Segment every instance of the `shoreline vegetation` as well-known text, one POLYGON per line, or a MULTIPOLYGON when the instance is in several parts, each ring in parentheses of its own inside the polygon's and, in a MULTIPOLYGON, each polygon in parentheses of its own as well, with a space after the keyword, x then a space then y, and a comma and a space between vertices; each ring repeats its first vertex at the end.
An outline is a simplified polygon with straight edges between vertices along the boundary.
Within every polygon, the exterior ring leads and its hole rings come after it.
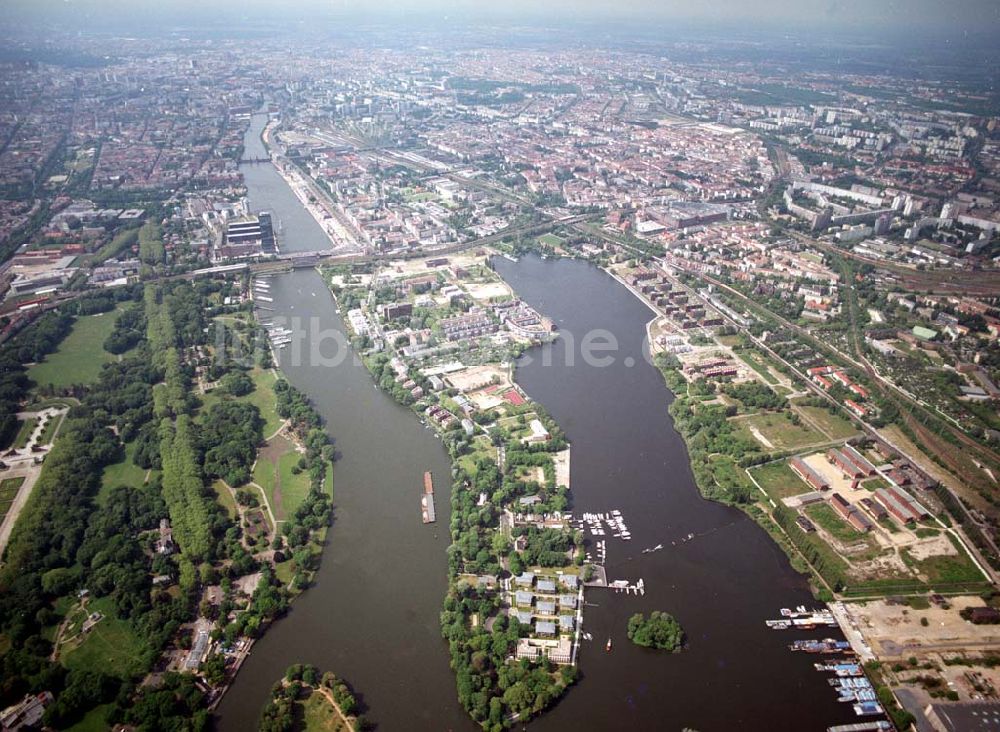
MULTIPOLYGON (((703 498, 738 508, 768 533, 785 554, 796 571, 808 578, 811 591, 819 602, 832 602, 839 596, 845 599, 892 594, 925 594, 933 588, 940 592, 981 592, 988 586, 959 543, 956 547, 958 558, 956 568, 942 570, 936 582, 897 572, 897 577, 859 579, 853 576, 851 566, 832 548, 814 534, 803 531, 797 512, 771 496, 754 477, 777 470, 775 480, 798 489, 801 480, 783 463, 798 450, 777 448, 765 449, 750 436, 735 428, 732 418, 749 406, 749 413, 780 415, 787 408, 770 387, 759 382, 737 385, 724 383, 687 382, 682 375, 677 357, 661 353, 654 356, 654 361, 673 397, 668 409, 676 429, 684 441, 695 482, 703 498)), ((831 515, 821 526, 833 533, 834 539, 853 540, 856 534, 837 515, 831 515)), ((817 506, 810 515, 814 519, 826 506, 817 506)), ((828 409, 820 401, 808 409, 828 409)), ((915 527, 917 531, 938 532, 929 527, 915 527)), ((840 444, 842 439, 827 444, 840 444)))
POLYGON ((69 409, 13 529, 0 572, 0 707, 46 690, 54 695, 43 722, 64 729, 84 720, 91 725, 179 725, 177 729, 201 729, 254 642, 313 579, 332 513, 332 446, 309 399, 274 374, 268 355, 253 364, 238 359, 259 334, 242 280, 138 284, 85 297, 48 314, 0 348, 4 371, 3 429, 14 440, 17 423, 9 424, 20 403, 47 396, 65 400, 69 409), (297 506, 277 525, 264 515, 250 478, 264 439, 263 425, 276 425, 297 459, 291 471, 308 483, 297 506), (95 374, 82 371, 73 384, 33 385, 24 365, 56 353, 84 315, 105 313, 103 349, 114 356, 95 374))

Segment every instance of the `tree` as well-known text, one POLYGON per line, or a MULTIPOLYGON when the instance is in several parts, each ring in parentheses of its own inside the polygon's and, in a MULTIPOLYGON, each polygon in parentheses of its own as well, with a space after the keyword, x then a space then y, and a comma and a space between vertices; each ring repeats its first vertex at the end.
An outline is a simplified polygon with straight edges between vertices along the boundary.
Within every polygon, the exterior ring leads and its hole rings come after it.
POLYGON ((684 639, 684 635, 680 625, 672 616, 665 612, 659 611, 653 611, 647 619, 642 613, 635 613, 628 621, 627 637, 637 645, 675 652, 681 649, 684 639))

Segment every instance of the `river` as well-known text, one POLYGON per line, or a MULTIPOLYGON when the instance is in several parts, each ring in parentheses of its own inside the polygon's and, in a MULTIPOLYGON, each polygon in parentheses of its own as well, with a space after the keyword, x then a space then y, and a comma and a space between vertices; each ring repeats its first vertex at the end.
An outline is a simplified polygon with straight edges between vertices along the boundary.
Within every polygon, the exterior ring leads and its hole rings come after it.
MULTIPOLYGON (((522 297, 579 340, 589 328, 606 328, 621 344, 615 365, 605 368, 565 362, 564 340, 549 347, 552 365, 544 365, 537 348, 517 370, 517 381, 552 413, 573 444, 572 487, 576 512, 622 509, 634 537, 630 544, 608 540, 608 577, 646 581, 644 597, 616 595, 606 590, 588 590, 585 627, 596 639, 581 650, 582 681, 550 712, 530 725, 537 730, 678 730, 686 726, 701 730, 804 730, 857 720, 812 666, 817 657, 789 652, 787 642, 802 635, 768 631, 762 623, 784 606, 812 602, 805 583, 765 532, 736 510, 700 499, 693 482, 685 449, 666 412, 670 396, 657 370, 640 358, 648 309, 605 273, 584 262, 527 257, 516 264, 499 260, 496 267, 522 297), (663 609, 675 614, 688 633, 689 649, 666 656, 632 646, 624 636, 630 613, 663 609), (639 550, 659 543, 666 549, 644 556, 639 550), (602 647, 609 636, 615 640, 612 654, 602 647), (696 539, 673 546, 691 532, 696 539)), ((308 662, 350 680, 382 730, 470 730, 475 728, 458 704, 446 646, 438 630, 438 615, 446 587, 449 463, 440 442, 412 414, 375 389, 367 371, 351 357, 332 367, 294 363, 287 348, 280 364, 290 381, 313 399, 336 443, 335 520, 315 583, 258 642, 219 709, 222 732, 251 730, 272 686, 290 663, 308 662), (434 472, 439 522, 424 527, 418 514, 422 474, 434 472)), ((284 224, 280 244, 285 251, 310 251, 329 246, 323 233, 270 165, 248 165, 243 168, 254 209, 268 209, 284 224)), ((344 324, 318 273, 300 271, 272 279, 273 316, 315 318, 319 328, 344 332, 344 324)), ((256 116, 248 136, 247 155, 257 155, 251 145, 264 122, 256 116)))
MULTIPOLYGON (((672 398, 658 370, 643 359, 644 326, 653 313, 607 273, 587 263, 570 260, 543 260, 532 255, 515 264, 497 257, 496 269, 524 300, 549 317, 569 336, 531 354, 516 370, 516 379, 530 396, 546 406, 572 442, 571 487, 575 513, 621 510, 633 535, 630 543, 607 538, 608 579, 645 580, 645 596, 617 595, 607 590, 588 590, 585 626, 595 641, 585 645, 581 661, 582 680, 553 711, 532 726, 539 730, 610 729, 787 730, 822 729, 834 723, 857 721, 848 705, 838 703, 824 675, 812 669, 817 657, 788 651, 788 643, 804 634, 767 630, 763 620, 778 617, 779 607, 814 604, 805 582, 771 538, 742 512, 699 497, 683 440, 673 428, 667 409, 672 398), (631 645, 624 632, 630 614, 660 609, 672 613, 686 630, 689 648, 679 654, 667 656, 631 645), (591 328, 612 333, 619 344, 611 366, 586 365, 578 346, 591 328), (641 549, 663 544, 662 551, 642 555, 641 549), (603 642, 612 637, 613 653, 604 653, 603 642), (571 338, 577 345, 575 352, 564 344, 571 338)), ((830 630, 805 634, 815 638, 831 635, 830 630)))
MULTIPOLYGON (((407 410, 376 389, 365 367, 350 357, 334 368, 293 362, 291 347, 279 352, 280 366, 290 382, 308 394, 323 417, 336 447, 334 521, 314 585, 292 604, 291 611, 259 639, 217 711, 222 732, 244 732, 256 728, 256 721, 273 685, 291 663, 310 663, 350 681, 382 730, 470 730, 475 728, 458 703, 447 648, 440 634, 439 615, 447 586, 450 462, 441 442, 407 410), (419 504, 426 469, 435 476, 437 524, 422 525, 419 504)), ((283 222, 278 245, 285 251, 313 251, 329 247, 329 241, 271 164, 242 165, 253 210, 271 210, 274 220, 283 222)), ((315 319, 317 329, 346 330, 320 274, 309 269, 271 279, 272 317, 315 319)), ((255 115, 245 141, 246 156, 254 157, 265 154, 259 139, 265 116, 255 115)), ((334 343, 328 339, 324 356, 334 356, 334 343)), ((308 353, 314 339, 306 336, 303 354, 308 353)))

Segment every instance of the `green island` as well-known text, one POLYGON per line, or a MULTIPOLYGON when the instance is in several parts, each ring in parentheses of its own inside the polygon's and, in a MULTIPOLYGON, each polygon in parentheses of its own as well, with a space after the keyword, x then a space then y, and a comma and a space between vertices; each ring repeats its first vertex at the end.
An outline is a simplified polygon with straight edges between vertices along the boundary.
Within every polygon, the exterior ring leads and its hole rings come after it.
MULTIPOLYGON (((269 350, 253 347, 265 339, 254 318, 245 278, 136 284, 85 294, 42 315, 0 346, 0 437, 7 451, 0 469, 0 497, 5 515, 16 508, 13 497, 26 494, 7 542, 0 577, 0 673, 4 700, 49 692, 42 723, 58 729, 104 729, 121 724, 143 729, 206 730, 210 703, 226 689, 254 642, 310 582, 317 568, 332 513, 333 449, 320 417, 306 397, 275 372, 269 350), (254 481, 259 455, 282 466, 284 501, 254 481)), ((159 250, 150 230, 139 233, 143 251, 154 258, 159 250)))
POLYGON ((485 254, 441 260, 409 260, 379 271, 378 287, 358 283, 367 268, 336 268, 323 272, 352 330, 352 341, 378 386, 436 430, 452 460, 450 547, 448 551, 449 587, 440 617, 442 634, 448 644, 460 702, 479 726, 494 732, 529 720, 551 706, 578 678, 577 660, 584 584, 594 570, 586 562, 582 532, 571 527, 569 516, 569 446, 561 429, 539 404, 529 399, 511 378, 511 362, 527 348, 551 338, 551 323, 520 300, 492 269, 485 254), (403 330, 424 328, 430 335, 417 349, 403 330), (515 332, 502 328, 501 315, 534 324, 515 332), (463 295, 446 297, 450 287, 463 295))
POLYGON ((314 666, 306 664, 294 664, 288 668, 284 677, 272 687, 271 698, 262 710, 258 725, 258 732, 360 732, 375 727, 361 712, 360 705, 349 685, 329 671, 322 673, 314 666))
POLYGON ((633 614, 628 621, 627 630, 627 636, 635 644, 643 647, 674 652, 679 652, 683 647, 685 638, 683 630, 677 620, 668 613, 661 611, 652 611, 647 617, 640 613, 633 614))

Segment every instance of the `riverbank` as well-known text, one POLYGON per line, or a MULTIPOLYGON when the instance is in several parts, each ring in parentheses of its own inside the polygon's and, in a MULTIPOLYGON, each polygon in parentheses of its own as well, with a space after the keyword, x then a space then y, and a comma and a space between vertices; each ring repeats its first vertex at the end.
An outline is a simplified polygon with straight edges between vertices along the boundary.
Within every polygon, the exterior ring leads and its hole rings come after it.
MULTIPOLYGON (((249 480, 235 487, 220 479, 214 487, 219 501, 244 530, 243 547, 257 561, 268 568, 290 604, 312 584, 326 543, 334 491, 331 442, 322 425, 322 420, 306 397, 288 384, 280 368, 274 362, 256 366, 251 372, 250 391, 236 397, 219 384, 214 387, 224 394, 203 393, 204 411, 220 404, 250 404, 258 409, 265 429, 263 444, 256 447, 256 456, 249 470, 249 480), (282 499, 282 477, 286 481, 284 503, 282 499), (274 474, 269 477, 266 468, 273 465, 274 474)), ((228 640, 228 662, 224 681, 210 698, 208 709, 213 712, 226 696, 257 641, 266 633, 269 622, 262 624, 263 630, 228 640)), ((246 329, 252 334, 263 329, 255 312, 247 316, 254 327, 246 329)))
POLYGON ((351 234, 337 218, 337 212, 332 209, 326 200, 327 194, 318 189, 318 184, 311 180, 292 163, 275 152, 277 146, 271 139, 271 135, 280 124, 270 120, 261 133, 261 143, 270 158, 274 168, 329 240, 333 251, 359 249, 359 244, 351 234))
POLYGON ((751 342, 721 316, 727 311, 703 290, 697 291, 656 267, 619 264, 603 268, 657 316, 646 324, 647 348, 673 397, 668 410, 684 442, 696 484, 702 497, 739 508, 772 536, 798 571, 810 578, 813 595, 822 600, 930 592, 956 593, 981 591, 988 577, 961 542, 940 533, 949 527, 931 513, 895 524, 873 501, 885 502, 878 492, 901 478, 895 467, 875 468, 892 460, 823 402, 808 397, 810 392, 751 348, 751 342), (839 511, 827 499, 832 496, 848 508, 839 511), (859 470, 841 451, 858 460, 859 470))

